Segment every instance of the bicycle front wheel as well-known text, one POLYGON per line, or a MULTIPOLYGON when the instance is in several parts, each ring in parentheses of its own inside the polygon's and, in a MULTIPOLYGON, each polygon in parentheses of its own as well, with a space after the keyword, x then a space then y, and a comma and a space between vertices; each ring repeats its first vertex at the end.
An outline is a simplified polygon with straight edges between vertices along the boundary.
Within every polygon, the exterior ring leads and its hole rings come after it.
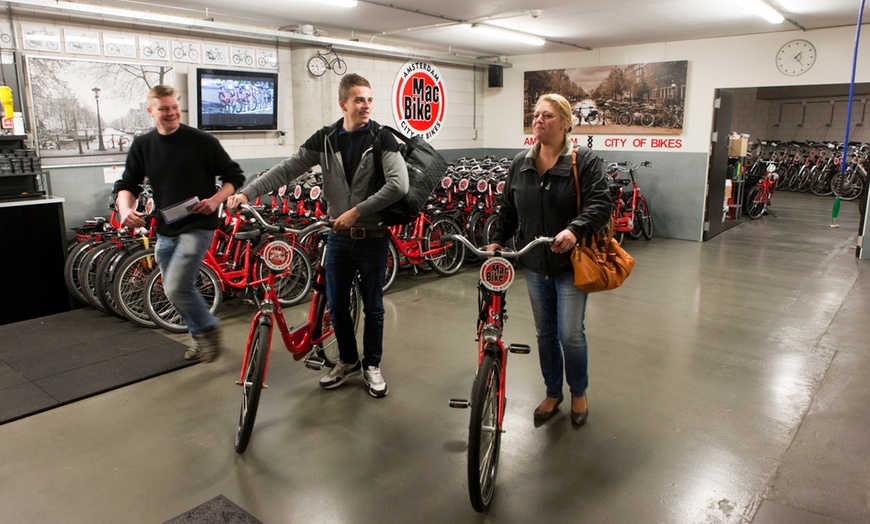
MULTIPOLYGON (((312 286, 314 275, 311 262, 305 251, 298 245, 293 244, 292 248, 291 266, 276 279, 274 286, 281 307, 289 307, 301 303, 308 294, 312 286)), ((266 280, 269 269, 259 260, 256 268, 257 280, 266 280)))
POLYGON ((241 383, 242 389, 242 396, 235 439, 235 449, 237 453, 243 453, 248 446, 257 412, 261 392, 263 385, 267 356, 270 344, 270 326, 262 321, 257 327, 250 344, 246 351, 248 358, 241 383))
POLYGON ((491 354, 487 354, 481 362, 474 380, 471 397, 471 411, 469 427, 468 458, 468 486, 472 507, 479 512, 486 512, 491 502, 494 491, 500 447, 501 432, 498 423, 499 398, 502 387, 500 371, 500 362, 491 354))
POLYGON ((764 193, 760 186, 754 186, 747 195, 746 210, 748 216, 753 219, 757 219, 761 217, 765 208, 764 193))
MULTIPOLYGON (((162 280, 162 274, 159 269, 149 276, 144 288, 143 293, 146 311, 150 318, 157 326, 174 333, 183 333, 188 331, 184 320, 174 307, 165 293, 162 280)), ((223 294, 219 279, 212 269, 206 266, 201 266, 194 285, 197 291, 203 296, 211 314, 215 314, 222 303, 223 294)))

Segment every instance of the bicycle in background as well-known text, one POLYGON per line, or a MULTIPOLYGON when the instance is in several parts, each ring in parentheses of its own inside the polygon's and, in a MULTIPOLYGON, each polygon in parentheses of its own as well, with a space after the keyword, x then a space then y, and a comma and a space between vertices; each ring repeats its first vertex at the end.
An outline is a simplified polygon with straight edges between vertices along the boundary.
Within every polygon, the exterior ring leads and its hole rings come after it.
POLYGON ((753 219, 758 219, 767 211, 771 203, 772 196, 775 189, 778 176, 776 172, 776 164, 773 162, 768 162, 765 175, 761 177, 757 185, 748 192, 745 203, 746 209, 746 214, 753 219))

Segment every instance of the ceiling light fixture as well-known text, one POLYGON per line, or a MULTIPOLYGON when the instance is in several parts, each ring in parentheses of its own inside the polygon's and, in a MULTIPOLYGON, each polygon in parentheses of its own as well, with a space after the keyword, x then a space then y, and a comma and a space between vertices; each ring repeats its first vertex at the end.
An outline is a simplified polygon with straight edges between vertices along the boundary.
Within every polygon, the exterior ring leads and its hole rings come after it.
POLYGON ((546 40, 540 37, 488 25, 479 24, 471 24, 470 28, 475 31, 493 37, 516 42, 520 42, 532 45, 541 46, 545 44, 546 40))
POLYGON ((784 16, 772 7, 764 0, 737 0, 740 5, 754 14, 763 18, 773 24, 778 24, 784 21, 784 16))
POLYGON ((358 4, 358 0, 310 0, 314 2, 322 4, 348 8, 354 7, 358 4))

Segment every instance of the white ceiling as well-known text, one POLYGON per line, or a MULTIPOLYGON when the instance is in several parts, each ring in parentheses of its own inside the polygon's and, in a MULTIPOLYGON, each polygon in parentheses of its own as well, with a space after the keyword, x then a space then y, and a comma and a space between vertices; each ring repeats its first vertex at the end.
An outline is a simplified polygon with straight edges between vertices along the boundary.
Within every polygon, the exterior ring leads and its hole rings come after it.
POLYGON ((275 30, 311 25, 319 36, 344 39, 357 38, 360 42, 413 48, 473 57, 505 56, 576 51, 580 48, 596 48, 670 41, 844 26, 856 26, 861 0, 770 0, 770 4, 778 7, 787 20, 781 24, 773 25, 741 8, 734 0, 453 0, 360 0, 355 8, 331 7, 304 0, 90 0, 82 3, 198 19, 212 17, 218 22, 246 25, 275 30), (459 26, 460 22, 490 24, 544 37, 549 41, 542 47, 479 36, 469 29, 459 26), (540 9, 538 17, 529 14, 540 9))

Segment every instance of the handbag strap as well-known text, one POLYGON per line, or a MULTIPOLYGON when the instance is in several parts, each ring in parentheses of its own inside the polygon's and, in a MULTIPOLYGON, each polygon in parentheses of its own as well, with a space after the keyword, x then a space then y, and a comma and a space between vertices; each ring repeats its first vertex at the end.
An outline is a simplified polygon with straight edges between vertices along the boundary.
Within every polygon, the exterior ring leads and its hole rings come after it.
MULTIPOLYGON (((580 190, 577 162, 576 158, 577 156, 577 148, 572 148, 572 170, 576 188, 577 198, 577 202, 578 216, 581 211, 581 188, 580 190)), ((608 233, 605 238, 605 235, 596 234, 596 239, 600 236, 604 238, 608 246, 613 237, 614 229, 614 221, 612 215, 610 218, 610 226, 608 229, 608 233)), ((586 246, 586 237, 580 240, 580 246, 586 246)))

